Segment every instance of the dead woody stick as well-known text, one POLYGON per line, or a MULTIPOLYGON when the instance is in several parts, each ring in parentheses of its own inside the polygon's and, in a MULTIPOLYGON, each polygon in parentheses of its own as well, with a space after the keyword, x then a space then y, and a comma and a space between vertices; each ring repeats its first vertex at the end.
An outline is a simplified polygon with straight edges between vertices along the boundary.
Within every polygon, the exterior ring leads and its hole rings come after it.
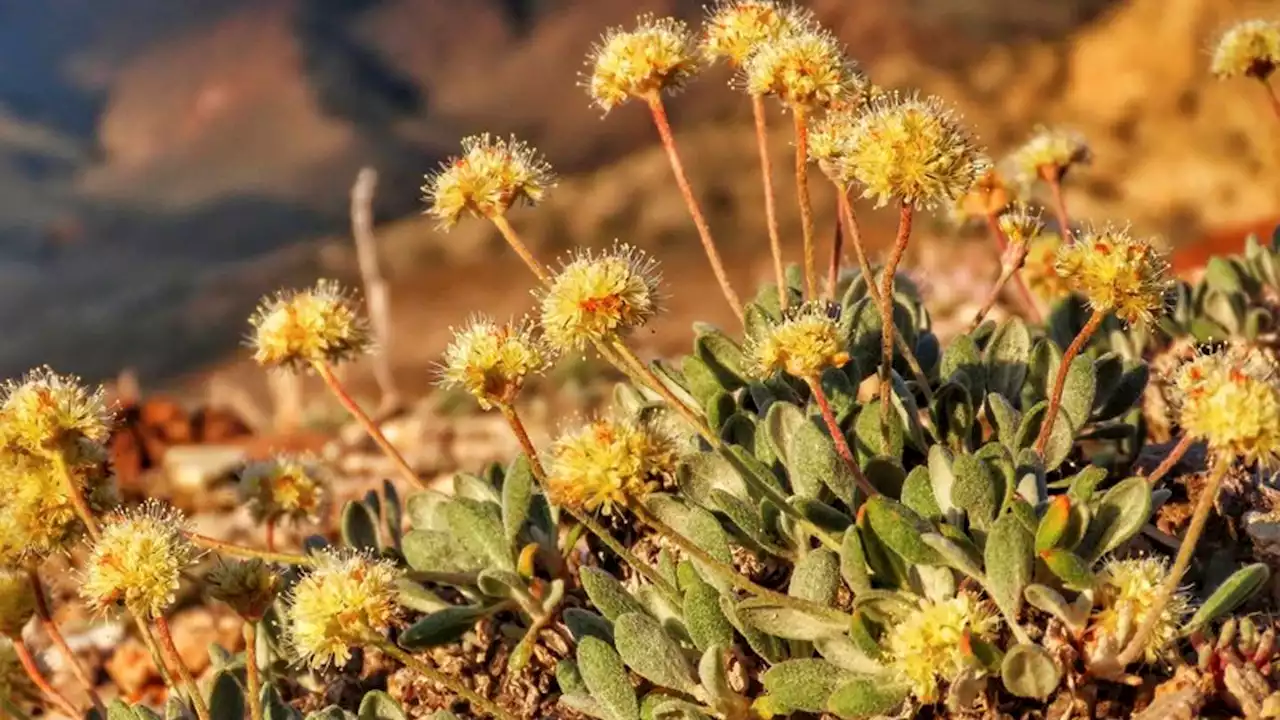
POLYGON ((395 384, 390 361, 390 304, 389 287, 381 271, 373 228, 372 202, 377 182, 377 171, 370 167, 364 167, 359 171, 351 191, 351 204, 350 211, 353 237, 366 298, 368 313, 376 345, 375 351, 372 357, 374 376, 382 394, 379 415, 391 412, 401 403, 395 384))

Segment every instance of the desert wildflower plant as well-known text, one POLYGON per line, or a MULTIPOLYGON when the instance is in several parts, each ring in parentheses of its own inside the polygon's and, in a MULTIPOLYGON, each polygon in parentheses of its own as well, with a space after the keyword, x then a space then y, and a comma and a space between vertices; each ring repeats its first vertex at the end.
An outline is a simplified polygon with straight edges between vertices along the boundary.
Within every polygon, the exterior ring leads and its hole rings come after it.
MULTIPOLYGON (((703 29, 655 16, 607 33, 589 55, 585 89, 605 112, 637 99, 647 104, 703 248, 742 327, 695 326, 691 353, 674 359, 644 359, 635 339, 664 320, 665 292, 655 258, 624 242, 572 251, 559 267, 545 265, 507 217, 520 204, 535 212, 556 184, 546 159, 517 138, 477 134, 424 182, 427 211, 444 230, 470 216, 493 223, 531 272, 527 319, 505 323, 480 316, 453 330, 436 379, 502 416, 521 449, 514 459, 428 487, 334 373, 369 350, 370 332, 353 295, 332 281, 268 297, 249 322, 252 357, 266 369, 317 373, 399 472, 356 500, 340 493, 341 464, 306 456, 258 456, 238 472, 244 517, 266 530, 261 548, 205 535, 159 499, 122 506, 107 459, 114 417, 101 389, 43 368, 5 386, 0 415, 0 712, 26 720, 40 704, 72 717, 153 718, 137 697, 104 704, 60 626, 44 580, 74 564, 81 603, 106 621, 129 619, 169 688, 168 716, 289 720, 367 717, 743 720, 1071 713, 1085 717, 1107 704, 1144 717, 1272 716, 1280 704, 1272 621, 1263 619, 1270 571, 1252 523, 1275 524, 1269 482, 1280 461, 1280 385, 1276 371, 1280 238, 1213 261, 1194 284, 1173 278, 1156 239, 1108 223, 1069 225, 1061 188, 1088 160, 1088 143, 1074 133, 1043 129, 997 167, 946 101, 903 89, 873 90, 837 39, 802 8, 768 0, 725 0, 709 8, 703 29), (664 102, 711 62, 727 64, 753 103, 774 280, 745 301, 734 293, 678 152, 664 102), (935 210, 983 221, 1002 252, 1000 272, 973 321, 944 339, 905 269, 915 217, 935 210), (622 374, 607 404, 577 420, 557 418, 548 439, 527 430, 521 412, 559 357, 596 353, 622 374), (770 175, 764 101, 773 96, 793 115, 802 247, 788 268, 770 175), (218 602, 243 624, 243 653, 212 649, 213 669, 198 677, 179 655, 169 619, 196 596, 218 602), (834 242, 824 286, 818 282, 806 175, 811 162, 837 189, 837 224, 858 258, 854 269, 834 242), (898 211, 885 262, 874 264, 850 199, 858 195, 898 211), (38 638, 45 637, 84 687, 79 695, 59 686, 43 666, 38 638), (274 526, 285 521, 318 529, 295 550, 277 548, 274 526), (1025 190, 1046 183, 1058 232, 1050 232, 1025 190), (1022 314, 999 312, 1002 288, 1026 282, 1022 314), (341 507, 335 528, 325 520, 330 502, 341 507), (1240 519, 1230 505, 1262 504, 1240 519)), ((1229 30, 1210 62, 1214 75, 1269 80, 1275 65, 1275 25, 1263 20, 1229 30)))

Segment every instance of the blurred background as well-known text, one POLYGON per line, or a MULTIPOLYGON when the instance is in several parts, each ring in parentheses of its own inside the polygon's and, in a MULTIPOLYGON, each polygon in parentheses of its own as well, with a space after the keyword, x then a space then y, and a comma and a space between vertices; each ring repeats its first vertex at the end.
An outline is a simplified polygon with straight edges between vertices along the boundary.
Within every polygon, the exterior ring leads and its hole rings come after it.
MULTIPOLYGON (((348 215, 350 186, 361 166, 377 169, 377 231, 394 304, 394 365, 402 375, 424 379, 447 338, 447 326, 476 311, 520 315, 531 305, 524 271, 487 223, 469 223, 443 235, 419 214, 421 177, 474 132, 515 133, 540 148, 563 177, 546 206, 513 212, 513 221, 548 260, 572 247, 626 240, 655 252, 667 269, 674 315, 658 330, 683 347, 693 310, 724 321, 698 244, 645 111, 626 105, 602 119, 577 85, 585 52, 603 29, 647 10, 698 21, 703 10, 694 0, 0 0, 0 372, 11 377, 38 363, 100 379, 133 367, 148 384, 177 382, 236 362, 247 316, 262 293, 326 276, 357 279, 348 215)), ((1067 197, 1074 217, 1128 222, 1189 252, 1239 243, 1246 229, 1271 227, 1280 216, 1280 133, 1256 82, 1217 83, 1207 75, 1208 48, 1226 23, 1252 16, 1280 16, 1278 0, 809 0, 810 5, 878 85, 935 92, 957 105, 997 158, 1042 123, 1072 126, 1091 139, 1096 162, 1069 182, 1067 197)), ((742 291, 769 273, 749 106, 724 68, 713 68, 668 105, 683 153, 742 291)), ((922 224, 914 249, 916 267, 941 268, 927 279, 962 299, 988 286, 997 260, 988 244, 938 222, 922 224)), ((784 234, 796 260, 799 234, 789 180, 790 122, 775 112, 772 118, 784 234)), ((888 214, 859 206, 873 243, 890 231, 888 214)), ((819 228, 831 229, 831 194, 818 194, 819 228)))

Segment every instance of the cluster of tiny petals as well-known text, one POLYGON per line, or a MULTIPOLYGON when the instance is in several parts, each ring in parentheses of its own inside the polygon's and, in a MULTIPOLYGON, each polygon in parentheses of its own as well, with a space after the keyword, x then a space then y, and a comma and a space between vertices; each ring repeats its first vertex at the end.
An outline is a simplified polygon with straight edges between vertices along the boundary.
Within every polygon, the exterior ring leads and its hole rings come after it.
MULTIPOLYGON (((1149 556, 1107 561, 1099 575, 1099 584, 1095 611, 1091 619, 1086 640, 1090 644, 1105 644, 1111 648, 1124 647, 1149 613, 1151 606, 1169 576, 1169 566, 1163 559, 1149 556)), ((1185 592, 1176 591, 1162 611, 1144 647, 1144 657, 1147 662, 1157 662, 1160 651, 1177 638, 1183 621, 1190 610, 1190 600, 1185 592)))
POLYGON ((723 59, 736 66, 741 66, 760 48, 788 34, 801 30, 813 22, 812 15, 806 10, 772 0, 719 0, 708 12, 704 33, 700 47, 705 58, 711 61, 723 59))
POLYGON ((1086 140, 1081 134, 1067 129, 1039 127, 1028 141, 1014 151, 1010 157, 1010 162, 1025 182, 1040 178, 1047 179, 1061 179, 1072 166, 1088 164, 1091 159, 1091 153, 1086 140))
POLYGON ((659 287, 660 281, 656 262, 638 250, 626 245, 619 245, 604 253, 581 251, 560 270, 540 299, 542 328, 545 340, 558 351, 580 350, 595 342, 612 340, 646 324, 660 309, 659 287))
POLYGON ((1186 434, 1206 441, 1213 453, 1270 468, 1280 466, 1280 385, 1271 366, 1257 352, 1229 348, 1202 355, 1187 362, 1180 369, 1173 383, 1179 394, 1179 423, 1186 434))
MULTIPOLYGON (((0 564, 24 565, 66 551, 75 541, 84 529, 69 495, 67 485, 48 457, 12 450, 0 454, 0 564)), ((111 477, 97 459, 81 462, 74 458, 69 464, 93 512, 109 511, 118 501, 111 477)))
POLYGON ((214 599, 225 603, 244 619, 257 620, 263 617, 279 592, 282 582, 280 575, 259 558, 245 561, 234 561, 221 563, 208 573, 206 578, 208 593, 214 599))
POLYGON ((436 173, 428 176, 422 189, 428 206, 428 213, 437 219, 443 228, 450 228, 464 215, 469 214, 478 217, 492 217, 505 214, 508 209, 520 202, 535 204, 542 200, 555 181, 550 165, 530 146, 514 137, 503 139, 486 134, 465 138, 462 142, 462 154, 446 161, 436 173))
POLYGON ((483 408, 488 409, 495 405, 509 405, 519 393, 528 377, 543 372, 550 364, 553 352, 529 322, 499 324, 487 318, 474 318, 458 331, 451 328, 454 335, 453 341, 446 350, 441 375, 441 385, 447 388, 461 388, 473 396, 483 408))
POLYGON ((386 631, 397 615, 397 584, 400 574, 392 563, 357 553, 326 552, 318 556, 317 566, 294 586, 287 615, 289 638, 299 657, 316 669, 331 665, 342 666, 350 660, 352 648, 363 643, 370 632, 380 634, 386 631))
POLYGON ((547 463, 547 491, 553 502, 589 512, 599 510, 609 515, 614 505, 626 506, 642 498, 673 479, 681 453, 679 439, 662 423, 628 419, 601 418, 560 436, 553 445, 547 463))
POLYGON ((839 187, 849 187, 855 179, 849 159, 854 152, 853 139, 858 116, 852 107, 842 109, 829 111, 812 125, 808 138, 808 149, 809 159, 817 164, 824 174, 839 187))
POLYGON ((972 136, 952 111, 936 98, 904 97, 895 93, 883 96, 869 104, 858 117, 849 140, 851 151, 847 156, 848 174, 864 186, 863 196, 876 199, 881 207, 895 198, 908 205, 918 208, 953 205, 972 188, 988 169, 990 163, 972 136))
POLYGON ((743 86, 750 95, 773 95, 789 108, 808 111, 829 107, 843 100, 862 95, 866 83, 846 55, 843 46, 831 33, 811 23, 762 46, 747 61, 743 69, 743 86))
POLYGON ((24 627, 34 614, 36 609, 35 598, 30 579, 26 573, 15 569, 0 568, 0 637, 19 638, 24 627))
POLYGON ((4 438, 28 451, 40 453, 55 448, 63 449, 86 441, 93 444, 103 444, 109 437, 113 419, 102 388, 88 388, 77 377, 58 374, 46 366, 31 371, 19 381, 10 381, 3 387, 3 401, 0 405, 0 423, 4 423, 4 438))
POLYGON ((248 463, 239 472, 241 494, 255 519, 260 522, 271 520, 315 521, 319 517, 328 493, 328 473, 319 460, 309 455, 280 454, 265 460, 248 463))
POLYGON ((584 85, 595 103, 606 112, 633 97, 642 98, 666 91, 673 92, 680 90, 699 69, 698 49, 694 36, 684 22, 673 18, 656 18, 650 15, 638 17, 635 29, 610 28, 589 53, 588 64, 592 70, 584 85))
POLYGON ((1018 246, 1027 246, 1044 231, 1044 225, 1041 212, 1019 203, 1014 205, 998 218, 998 225, 1002 233, 1011 245, 1018 246))
POLYGON ((890 661, 890 666, 911 689, 912 696, 925 704, 938 700, 940 681, 953 682, 970 664, 965 655, 966 636, 987 639, 1000 623, 989 607, 968 593, 961 593, 940 602, 921 600, 919 609, 898 621, 888 632, 884 642, 890 661))
POLYGON ((1097 310, 1111 312, 1130 325, 1148 323, 1166 308, 1168 293, 1172 286, 1168 262, 1151 239, 1136 237, 1124 229, 1105 228, 1088 230, 1074 242, 1060 246, 1056 258, 1056 271, 1097 310))
POLYGON ((1265 20, 1248 20, 1231 27, 1221 37, 1213 52, 1210 67, 1212 74, 1221 79, 1240 77, 1250 77, 1265 81, 1280 67, 1280 22, 1265 20))
POLYGON ((116 513, 104 522, 88 558, 80 590, 81 596, 94 611, 102 613, 121 606, 146 617, 158 617, 172 604, 182 571, 194 560, 196 552, 184 534, 185 520, 179 511, 155 501, 149 501, 139 507, 116 513))
POLYGON ((1029 242, 1027 257, 1021 271, 1021 276, 1033 293, 1042 300, 1049 303, 1065 297, 1070 294, 1071 284, 1057 273, 1057 255, 1063 243, 1060 235, 1052 232, 1043 232, 1029 242))
POLYGON ((279 293, 263 302, 250 321, 252 331, 249 340, 254 351, 253 358, 261 365, 269 367, 280 366, 298 368, 318 363, 337 363, 357 357, 370 349, 372 342, 369 326, 360 311, 353 295, 332 280, 320 280, 313 288, 279 293))
POLYGON ((748 352, 755 374, 760 377, 767 377, 777 371, 783 371, 795 377, 806 379, 816 378, 828 367, 841 367, 849 361, 846 341, 832 312, 822 303, 807 303, 791 310, 783 320, 771 325, 749 343, 748 352))

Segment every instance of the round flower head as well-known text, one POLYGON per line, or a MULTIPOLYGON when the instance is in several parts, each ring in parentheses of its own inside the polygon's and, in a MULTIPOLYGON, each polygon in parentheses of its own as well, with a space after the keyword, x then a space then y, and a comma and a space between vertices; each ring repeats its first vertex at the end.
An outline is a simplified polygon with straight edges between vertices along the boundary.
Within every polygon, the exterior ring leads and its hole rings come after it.
POLYGON ((587 511, 601 510, 609 515, 614 504, 626 505, 643 497, 674 478, 680 453, 678 440, 660 423, 634 420, 598 419, 575 431, 561 435, 554 444, 547 462, 547 491, 553 502, 587 511))
POLYGON ((361 315, 352 295, 332 280, 320 280, 315 287, 300 291, 282 292, 264 301, 250 321, 252 331, 250 342, 254 349, 254 359, 261 365, 269 367, 281 366, 298 368, 317 363, 336 363, 356 357, 367 351, 372 344, 368 324, 361 315))
POLYGON ((673 18, 655 18, 649 14, 638 18, 635 29, 610 28, 599 42, 592 47, 587 64, 592 68, 585 85, 594 102, 606 112, 632 97, 648 98, 664 91, 679 91, 697 71, 699 64, 695 39, 685 23, 673 18))
POLYGON ((462 155, 446 161, 438 172, 429 176, 422 190, 429 205, 428 212, 436 218, 444 228, 452 227, 465 213, 482 218, 502 215, 517 202, 539 203, 554 184, 554 177, 549 166, 534 149, 513 137, 505 140, 484 134, 462 140, 462 155))
POLYGON ((77 377, 57 374, 47 366, 30 371, 20 382, 9 381, 4 387, 3 401, 0 405, 0 421, 4 426, 3 433, 7 441, 27 451, 39 454, 54 450, 65 453, 71 449, 77 455, 88 449, 86 445, 100 448, 110 435, 112 415, 106 404, 101 387, 89 389, 77 377))
POLYGON ((645 324, 659 311, 659 278, 656 263, 639 251, 624 244, 605 253, 595 254, 588 250, 579 253, 561 269, 541 298, 541 322, 546 340, 558 351, 581 349, 594 342, 611 340, 645 324))
POLYGON ((9 638, 20 638, 23 629, 35 612, 36 602, 30 579, 26 573, 13 569, 0 568, 0 635, 9 638))
POLYGON ((528 323, 500 325, 488 319, 478 318, 472 320, 460 330, 452 330, 455 338, 446 351, 440 384, 447 388, 462 388, 476 398, 482 408, 488 409, 495 405, 504 406, 513 402, 523 386, 527 377, 544 371, 550 365, 551 351, 528 323))
POLYGON ((762 47, 788 34, 801 30, 813 22, 811 15, 808 11, 772 0, 718 0, 714 7, 709 9, 702 41, 700 46, 704 57, 710 61, 724 59, 734 66, 742 66, 750 56, 762 47))
POLYGON ((99 538, 94 542, 84 572, 79 593, 93 611, 102 613, 120 606, 145 617, 159 617, 173 602, 182 571, 194 561, 195 550, 184 535, 185 519, 179 511, 150 499, 141 506, 114 514, 102 525, 99 538))
POLYGON ((1004 174, 991 165, 989 158, 984 160, 987 169, 978 179, 971 189, 958 199, 955 214, 962 220, 972 218, 984 219, 990 216, 998 216, 1017 198, 1016 189, 1009 184, 1004 174))
POLYGON ((288 633, 294 648, 302 659, 315 669, 331 665, 343 666, 350 660, 352 647, 365 643, 372 634, 382 635, 396 616, 397 581, 400 574, 391 563, 359 554, 327 552, 318 556, 317 566, 295 585, 287 613, 288 633))
POLYGON ((998 227, 1011 246, 1027 246, 1043 232, 1044 226, 1040 212, 1018 203, 998 218, 998 227))
POLYGON ((1020 274, 1034 294, 1042 300, 1049 303, 1065 297, 1070 293, 1070 283, 1057 273, 1056 265, 1058 252, 1063 243, 1060 235, 1050 232, 1040 234, 1030 241, 1027 256, 1020 274))
POLYGON ((848 161, 855 149, 853 145, 854 131, 858 117, 852 107, 844 109, 828 111, 824 116, 815 122, 809 133, 808 144, 809 159, 817 164, 823 173, 840 188, 847 188, 852 184, 855 178, 852 171, 852 166, 848 161))
POLYGON ((290 519, 296 521, 316 521, 323 507, 328 493, 328 476, 322 464, 312 456, 278 455, 270 459, 247 464, 239 473, 241 493, 256 521, 290 519))
POLYGON ((1184 432, 1205 441, 1213 453, 1268 467, 1280 466, 1280 387, 1271 367, 1259 353, 1228 349, 1200 356, 1184 364, 1175 379, 1180 401, 1179 421, 1184 432))
MULTIPOLYGON (((69 495, 67 484, 50 459, 12 450, 0 454, 0 564, 20 565, 41 560, 53 554, 65 552, 85 530, 69 495)), ((114 485, 104 466, 95 459, 68 462, 71 474, 79 483, 91 510, 99 514, 111 509, 118 501, 114 485)))
POLYGON ((244 619, 252 621, 259 620, 265 615, 280 589, 282 582, 279 574, 259 558, 246 561, 233 561, 219 564, 206 577, 208 593, 214 599, 225 603, 244 619))
POLYGON ((1226 79, 1244 76, 1266 81, 1280 65, 1280 22, 1263 20, 1248 20, 1233 26, 1223 34, 1213 52, 1211 62, 1211 72, 1220 79, 1226 79))
POLYGON ((880 98, 863 111, 854 126, 851 141, 852 152, 848 155, 849 173, 865 186, 863 197, 874 198, 883 207, 892 197, 917 208, 951 205, 971 189, 988 168, 988 161, 957 117, 937 98, 922 99, 894 94, 880 98))
POLYGON ((807 111, 828 107, 844 99, 862 94, 865 83, 846 56, 843 47, 833 35, 811 24, 763 45, 747 61, 743 69, 745 89, 750 95, 774 95, 790 109, 807 111))
POLYGON ((781 322, 773 323, 749 343, 748 353, 756 375, 762 378, 780 370, 802 379, 815 379, 828 367, 840 367, 848 362, 847 341, 840 329, 837 321, 823 303, 807 303, 791 310, 781 322))
POLYGON ((1072 166, 1088 164, 1091 158, 1090 150, 1083 136, 1078 133, 1068 130, 1039 127, 1028 141, 1011 154, 1010 163, 1023 178, 1024 183, 1033 179, 1060 180, 1072 166))
POLYGON ((32 709, 43 697, 26 672, 11 641, 6 638, 0 638, 0 698, 5 698, 21 709, 32 709))
POLYGON ((1169 264, 1150 239, 1133 237, 1126 229, 1105 228, 1089 230, 1074 242, 1060 246, 1056 258, 1056 272, 1087 300, 1093 309, 1112 313, 1130 325, 1147 323, 1165 309, 1167 293, 1173 285, 1168 273, 1169 264))
POLYGON ((966 635, 988 639, 1000 622, 986 605, 967 593, 961 593, 952 598, 938 602, 922 599, 918 609, 900 620, 888 630, 884 645, 889 656, 889 665, 911 689, 912 695, 922 703, 931 703, 939 699, 939 681, 955 681, 969 665, 964 650, 966 635))
MULTIPOLYGON (((1099 576, 1098 594, 1095 600, 1097 607, 1087 630, 1086 649, 1096 648, 1102 654, 1123 649, 1148 615, 1152 604, 1169 575, 1168 565, 1163 559, 1154 557, 1136 557, 1123 560, 1108 560, 1099 576)), ((1182 623, 1191 607, 1187 593, 1179 591, 1172 596, 1159 617, 1144 647, 1144 657, 1147 662, 1155 662, 1160 659, 1159 652, 1178 637, 1182 623)))

